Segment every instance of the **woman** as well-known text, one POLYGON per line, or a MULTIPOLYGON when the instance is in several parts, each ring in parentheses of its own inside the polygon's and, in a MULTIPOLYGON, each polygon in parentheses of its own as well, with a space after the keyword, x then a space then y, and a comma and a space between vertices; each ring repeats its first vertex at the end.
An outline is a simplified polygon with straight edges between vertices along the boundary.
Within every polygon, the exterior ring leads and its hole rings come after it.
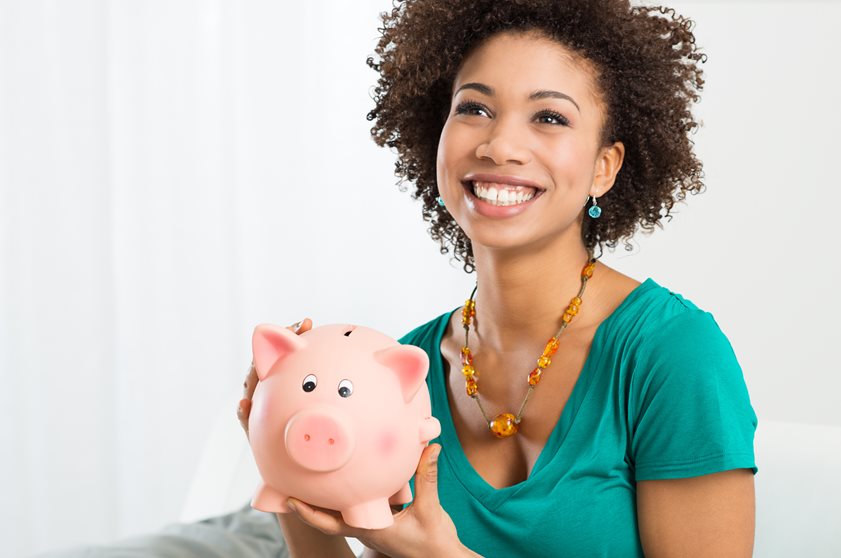
MULTIPOLYGON (((348 528, 338 515, 294 501, 295 514, 277 516, 293 556, 350 555, 342 536, 355 536, 368 546, 368 556, 751 556, 754 530, 753 437, 756 421, 737 359, 711 315, 650 280, 640 283, 593 259, 605 244, 612 248, 640 228, 650 230, 669 214, 675 200, 702 190, 701 169, 688 136, 697 126, 689 110, 704 82, 690 21, 667 9, 631 6, 625 1, 566 2, 537 0, 526 2, 416 0, 401 3, 385 17, 376 60, 368 63, 381 74, 371 114, 375 142, 398 150, 397 174, 415 184, 432 237, 477 275, 477 289, 460 311, 447 312, 401 339, 426 349, 431 359, 429 382, 434 414, 442 422, 442 436, 423 453, 416 478, 414 503, 396 514, 394 526, 377 532, 348 528)), ((256 376, 248 378, 239 418, 246 421, 256 376)))

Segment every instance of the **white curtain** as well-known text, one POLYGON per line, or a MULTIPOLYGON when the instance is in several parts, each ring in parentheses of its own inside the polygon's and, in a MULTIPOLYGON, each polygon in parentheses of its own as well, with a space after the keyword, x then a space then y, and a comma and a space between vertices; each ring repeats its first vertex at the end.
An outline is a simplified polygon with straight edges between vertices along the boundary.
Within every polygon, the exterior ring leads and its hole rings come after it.
MULTIPOLYGON (((369 91, 377 76, 363 62, 375 46, 379 12, 390 8, 390 0, 307 2, 212 0, 0 0, 0 538, 3 555, 16 556, 79 542, 96 543, 157 528, 176 519, 210 424, 220 408, 233 402, 250 358, 250 332, 259 322, 290 323, 309 315, 319 323, 345 321, 373 326, 395 336, 462 303, 473 280, 436 251, 421 222, 418 204, 394 187, 393 155, 368 140, 369 91)), ((834 23, 841 14, 836 3, 811 3, 797 11, 783 3, 672 3, 698 20, 697 35, 710 54, 707 95, 700 108, 706 124, 696 140, 707 169, 708 190, 630 257, 621 252, 605 259, 640 280, 649 275, 712 311, 735 343, 760 417, 841 424, 834 396, 841 384, 830 372, 839 301, 828 296, 840 281, 831 214, 840 202, 832 160, 841 118, 834 98, 838 88, 834 23), (804 395, 792 403, 788 386, 795 374, 804 395)))
MULTIPOLYGON (((436 268, 451 278, 462 279, 425 237, 417 206, 394 187, 391 159, 367 138, 368 90, 376 75, 363 62, 373 50, 378 14, 389 2, 313 4, 309 3, 210 1, 0 1, 0 304, 0 434, 0 537, 3 555, 16 556, 76 542, 102 542, 113 537, 155 529, 177 517, 209 427, 221 406, 232 403, 250 361, 250 331, 259 322, 291 323, 307 316, 323 321, 358 321, 398 335, 412 324, 433 317, 408 299, 436 296, 423 291, 417 269, 436 268), (402 246, 381 233, 413 220, 404 256, 392 253, 402 246), (375 292, 385 296, 382 312, 374 306, 375 292), (383 198, 396 208, 384 214, 383 198)), ((454 306, 466 287, 443 301, 454 306)))

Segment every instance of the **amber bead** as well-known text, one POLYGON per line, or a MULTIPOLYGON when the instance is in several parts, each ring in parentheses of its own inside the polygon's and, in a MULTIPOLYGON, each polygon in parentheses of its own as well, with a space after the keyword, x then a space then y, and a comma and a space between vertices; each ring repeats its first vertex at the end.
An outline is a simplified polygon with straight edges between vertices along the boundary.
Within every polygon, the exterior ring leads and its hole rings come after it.
POLYGON ((473 378, 468 378, 466 381, 466 392, 468 396, 473 397, 478 393, 478 386, 476 382, 473 378))
POLYGON ((475 368, 471 365, 467 364, 469 365, 464 365, 462 368, 462 372, 465 377, 470 377, 474 375, 475 373, 475 368))
POLYGON ((494 435, 499 438, 507 438, 518 432, 518 426, 516 422, 516 417, 510 413, 502 413, 493 418, 489 424, 489 428, 494 435))
POLYGON ((559 345, 558 338, 552 337, 547 343, 545 347, 542 355, 547 357, 551 357, 557 352, 559 345))
POLYGON ((530 386, 536 386, 539 382, 541 377, 542 371, 540 368, 536 368, 528 375, 528 382, 530 386))
POLYGON ((567 312, 565 312, 562 317, 563 322, 568 324, 572 321, 573 315, 572 315, 567 312))
POLYGON ((473 356, 468 347, 463 347, 461 351, 461 361, 463 365, 472 365, 473 361, 473 356))
POLYGON ((566 310, 566 312, 574 316, 578 314, 579 309, 578 305, 570 304, 566 310))
POLYGON ((592 277, 595 267, 595 263, 590 263, 586 265, 582 271, 582 276, 587 278, 588 279, 592 277))
POLYGON ((580 307, 582 303, 582 299, 579 297, 574 297, 570 302, 571 305, 579 306, 580 307))
POLYGON ((542 356, 538 359, 537 364, 539 368, 545 368, 549 366, 551 362, 551 359, 545 356, 542 356))
POLYGON ((465 304, 462 310, 462 323, 466 326, 470 325, 472 316, 475 316, 475 302, 468 299, 465 304))

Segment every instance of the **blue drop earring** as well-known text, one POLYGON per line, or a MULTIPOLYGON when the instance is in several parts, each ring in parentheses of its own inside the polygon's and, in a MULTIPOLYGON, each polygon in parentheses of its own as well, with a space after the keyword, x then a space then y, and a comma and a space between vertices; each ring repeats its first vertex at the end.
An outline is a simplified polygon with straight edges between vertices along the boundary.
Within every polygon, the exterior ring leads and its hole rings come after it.
POLYGON ((602 213, 602 209, 598 206, 597 202, 597 198, 595 196, 591 196, 592 204, 588 211, 589 216, 594 219, 598 219, 602 213))
POLYGON ((435 198, 437 203, 440 207, 445 207, 445 203, 442 197, 440 195, 435 198))

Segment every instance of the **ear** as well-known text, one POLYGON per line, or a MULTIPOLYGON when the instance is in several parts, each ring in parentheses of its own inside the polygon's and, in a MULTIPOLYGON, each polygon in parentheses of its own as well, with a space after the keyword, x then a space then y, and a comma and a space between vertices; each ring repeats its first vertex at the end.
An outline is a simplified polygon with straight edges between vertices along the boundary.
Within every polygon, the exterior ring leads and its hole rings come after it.
POLYGON ((404 400, 407 404, 415 395, 427 376, 429 365, 429 360, 426 352, 416 346, 408 345, 400 345, 377 351, 374 355, 375 360, 393 370, 399 379, 404 400))
POLYGON ((262 324, 255 328, 252 339, 252 348, 255 367, 260 380, 264 380, 273 366, 284 357, 307 346, 307 342, 298 335, 286 328, 268 324, 262 324))
POLYGON ((592 196, 601 197, 613 187, 617 175, 623 163, 625 151, 625 146, 621 141, 617 141, 612 144, 601 148, 599 152, 594 170, 594 188, 588 193, 592 196))

